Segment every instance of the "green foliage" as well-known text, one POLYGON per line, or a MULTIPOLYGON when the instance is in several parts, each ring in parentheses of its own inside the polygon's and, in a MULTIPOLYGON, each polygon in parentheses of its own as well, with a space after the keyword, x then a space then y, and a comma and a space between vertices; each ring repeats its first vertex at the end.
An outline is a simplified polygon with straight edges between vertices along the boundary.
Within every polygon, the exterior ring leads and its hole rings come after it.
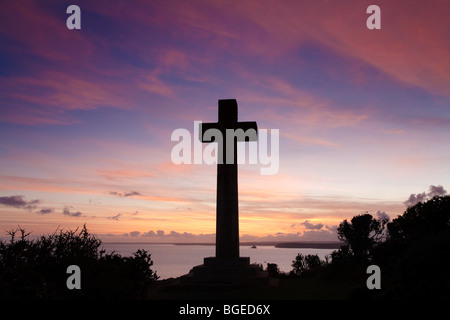
POLYGON ((56 299, 79 298, 85 299, 102 298, 145 298, 148 286, 159 278, 151 268, 152 264, 151 255, 144 250, 139 250, 131 257, 123 257, 115 253, 106 254, 104 250, 100 250, 101 240, 89 234, 85 225, 80 232, 60 230, 48 236, 42 236, 36 240, 29 240, 29 234, 19 227, 17 230, 8 231, 11 240, 7 242, 0 241, 0 299, 56 299), (81 290, 69 290, 66 286, 66 281, 69 276, 66 272, 68 265, 78 265, 81 270, 81 290), (18 240, 16 236, 20 231, 20 236, 18 240))

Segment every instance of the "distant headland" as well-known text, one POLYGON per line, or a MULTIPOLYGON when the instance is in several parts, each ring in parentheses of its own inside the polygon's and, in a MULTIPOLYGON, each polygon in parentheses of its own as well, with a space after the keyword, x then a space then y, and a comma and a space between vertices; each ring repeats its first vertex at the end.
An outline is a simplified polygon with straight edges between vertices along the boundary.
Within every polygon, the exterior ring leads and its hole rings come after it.
MULTIPOLYGON (((273 246, 277 248, 302 248, 323 249, 338 249, 344 244, 341 242, 321 242, 316 242, 240 242, 240 246, 273 246)), ((175 245, 216 245, 213 243, 172 243, 175 245)))

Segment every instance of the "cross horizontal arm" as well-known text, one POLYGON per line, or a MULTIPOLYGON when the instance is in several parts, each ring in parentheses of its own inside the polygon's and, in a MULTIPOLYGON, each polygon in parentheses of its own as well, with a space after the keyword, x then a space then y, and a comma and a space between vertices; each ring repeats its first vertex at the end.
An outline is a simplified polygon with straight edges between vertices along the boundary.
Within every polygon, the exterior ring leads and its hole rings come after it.
POLYGON ((254 121, 250 121, 246 122, 240 122, 236 123, 236 127, 234 128, 235 132, 235 136, 237 137, 237 141, 257 141, 257 134, 258 130, 257 123, 254 121), (243 133, 244 134, 239 134, 239 129, 242 129, 243 133))
POLYGON ((229 124, 231 123, 223 124, 219 122, 213 123, 200 123, 199 134, 199 140, 202 142, 214 142, 216 134, 222 134, 222 141, 226 141, 225 140, 228 130, 231 130, 231 132, 236 139, 237 142, 246 141, 244 142, 253 141, 257 141, 257 131, 258 133, 257 123, 253 121, 247 122, 237 122, 231 125, 229 124), (205 137, 205 132, 211 129, 218 131, 213 134, 207 135, 209 137, 205 137))
MULTIPOLYGON (((200 123, 199 126, 199 140, 202 142, 213 142, 216 140, 209 139, 205 137, 205 132, 211 129, 219 130, 221 133, 221 126, 218 124, 220 123, 200 123)), ((211 138, 214 138, 215 136, 216 135, 212 135, 211 138)))

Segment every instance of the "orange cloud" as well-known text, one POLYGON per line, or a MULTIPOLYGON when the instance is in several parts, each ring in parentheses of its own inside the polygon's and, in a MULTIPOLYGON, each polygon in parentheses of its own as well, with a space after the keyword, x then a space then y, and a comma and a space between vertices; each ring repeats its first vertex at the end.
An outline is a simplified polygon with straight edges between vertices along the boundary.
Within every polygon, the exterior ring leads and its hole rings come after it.
POLYGON ((154 174, 145 170, 129 169, 124 168, 120 169, 97 169, 96 172, 101 176, 109 180, 117 181, 134 179, 139 178, 145 178, 152 177, 155 175, 154 174))
POLYGON ((91 188, 80 181, 76 182, 72 181, 47 178, 37 178, 17 176, 0 175, 3 182, 0 188, 4 190, 29 191, 36 191, 54 193, 77 194, 86 194, 93 195, 102 193, 101 191, 91 188))

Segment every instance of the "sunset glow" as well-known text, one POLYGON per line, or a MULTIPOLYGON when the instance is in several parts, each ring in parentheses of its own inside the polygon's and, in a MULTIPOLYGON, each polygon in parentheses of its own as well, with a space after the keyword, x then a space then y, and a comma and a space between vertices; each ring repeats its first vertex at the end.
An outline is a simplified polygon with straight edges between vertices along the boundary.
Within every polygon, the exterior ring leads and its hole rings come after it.
POLYGON ((239 202, 241 241, 336 241, 336 227, 343 220, 365 212, 373 214, 384 212, 393 218, 402 213, 411 194, 445 192, 450 189, 450 36, 450 1, 434 1, 432 5, 422 1, 193 1, 74 1, 81 9, 81 30, 68 30, 66 9, 71 1, 3 1, 0 13, 0 236, 19 225, 37 235, 53 232, 58 228, 74 229, 86 223, 88 230, 106 241, 165 242, 213 242, 215 230, 216 166, 205 164, 174 164, 171 159, 173 131, 181 127, 194 134, 194 121, 217 122, 217 100, 235 98, 239 105, 239 119, 257 122, 260 129, 279 129, 279 171, 273 175, 260 175, 261 163, 239 165, 239 202), (368 31, 366 8, 375 2, 381 8, 382 29, 368 31))

